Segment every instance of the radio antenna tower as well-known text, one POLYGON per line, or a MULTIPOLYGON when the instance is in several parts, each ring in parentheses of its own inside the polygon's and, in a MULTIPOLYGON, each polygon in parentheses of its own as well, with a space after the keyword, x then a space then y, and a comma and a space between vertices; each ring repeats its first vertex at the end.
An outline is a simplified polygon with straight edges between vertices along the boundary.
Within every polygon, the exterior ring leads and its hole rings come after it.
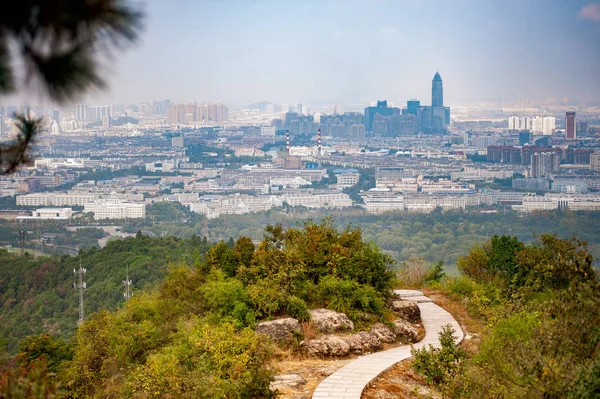
POLYGON ((84 291, 86 288, 86 283, 83 279, 85 274, 87 270, 81 266, 81 256, 80 254, 80 265, 79 269, 73 269, 74 274, 76 278, 76 282, 74 284, 74 288, 79 291, 79 314, 78 325, 81 325, 84 319, 85 314, 84 313, 84 291))
POLYGON ((124 296, 126 302, 128 300, 132 297, 133 294, 131 288, 132 282, 133 281, 129 279, 128 264, 127 267, 126 279, 122 281, 123 284, 125 288, 124 296))

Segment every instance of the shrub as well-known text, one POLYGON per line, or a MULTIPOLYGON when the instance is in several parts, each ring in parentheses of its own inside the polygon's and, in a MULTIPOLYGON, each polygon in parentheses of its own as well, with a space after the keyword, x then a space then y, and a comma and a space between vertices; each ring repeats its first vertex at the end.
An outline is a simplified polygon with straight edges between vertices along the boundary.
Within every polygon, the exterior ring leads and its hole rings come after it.
POLYGON ((385 306, 385 298, 371 286, 366 285, 362 285, 352 280, 345 280, 329 276, 322 279, 316 287, 316 298, 318 305, 327 307, 337 311, 345 313, 355 321, 358 316, 358 311, 370 312, 379 315, 383 315, 385 306))
POLYGON ((286 303, 286 309, 289 316, 297 319, 300 321, 310 321, 310 314, 307 306, 305 302, 301 299, 295 296, 288 296, 286 303))
POLYGON ((211 275, 208 282, 201 287, 205 303, 208 309, 214 313, 219 317, 230 317, 234 319, 239 326, 246 326, 251 325, 256 318, 252 309, 252 300, 251 296, 240 281, 234 278, 224 278, 222 272, 215 270, 211 275))
POLYGON ((412 348, 411 353, 414 358, 412 366, 416 371, 424 375, 428 384, 441 385, 453 379, 461 369, 463 361, 465 357, 465 352, 457 346, 454 334, 456 332, 451 325, 445 325, 439 333, 440 348, 435 348, 431 345, 418 349, 412 348))
POLYGON ((251 397, 270 398, 274 396, 269 387, 271 372, 266 366, 271 354, 267 340, 264 336, 257 335, 249 328, 238 330, 233 324, 223 323, 216 325, 209 324, 200 319, 192 318, 182 324, 172 343, 148 357, 148 361, 131 372, 125 387, 125 395, 129 396, 133 395, 151 398, 246 398, 251 397))
POLYGON ((256 312, 259 318, 268 318, 284 312, 286 305, 286 293, 280 289, 274 280, 268 279, 264 279, 255 284, 248 286, 248 291, 252 305, 256 312))
POLYGON ((19 370, 14 368, 4 371, 0 376, 0 398, 54 399, 63 398, 64 394, 60 388, 60 384, 53 373, 48 370, 46 360, 42 359, 32 362, 26 370, 19 370))

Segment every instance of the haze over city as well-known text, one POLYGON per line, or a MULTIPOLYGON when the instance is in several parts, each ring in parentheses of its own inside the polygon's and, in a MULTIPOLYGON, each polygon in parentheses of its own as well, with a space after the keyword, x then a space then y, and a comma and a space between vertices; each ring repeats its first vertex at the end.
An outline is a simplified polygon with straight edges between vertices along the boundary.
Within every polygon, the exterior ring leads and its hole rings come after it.
POLYGON ((593 398, 600 392, 600 18, 600 0, 19 0, 4 7, 0 22, 0 398, 181 398, 239 399, 516 398, 593 398))
POLYGON ((430 1, 238 1, 223 1, 150 1, 144 4, 146 14, 145 31, 139 44, 110 63, 108 77, 110 91, 91 93, 84 101, 92 103, 113 102, 128 103, 169 98, 173 101, 221 101, 236 107, 263 100, 279 103, 332 103, 363 104, 383 98, 399 103, 411 98, 426 98, 429 90, 427 82, 438 69, 446 82, 447 104, 471 101, 562 100, 566 98, 598 102, 600 90, 600 4, 586 0, 430 1))

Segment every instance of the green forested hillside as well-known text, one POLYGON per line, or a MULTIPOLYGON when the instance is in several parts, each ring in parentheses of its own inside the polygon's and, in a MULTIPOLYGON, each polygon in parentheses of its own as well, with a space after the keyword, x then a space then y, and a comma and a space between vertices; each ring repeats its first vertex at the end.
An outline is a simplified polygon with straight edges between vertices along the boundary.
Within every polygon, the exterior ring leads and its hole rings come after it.
POLYGON ((78 268, 80 264, 88 270, 85 279, 88 288, 85 292, 85 309, 88 314, 104 309, 115 309, 124 302, 122 282, 125 278, 127 265, 135 291, 154 285, 163 278, 169 262, 185 261, 191 264, 201 262, 206 251, 209 247, 208 241, 198 238, 180 239, 175 237, 155 238, 139 235, 134 238, 110 242, 104 249, 81 250, 81 256, 76 257, 66 256, 42 257, 34 258, 28 255, 20 256, 0 249, 0 339, 5 340, 11 353, 16 349, 19 340, 28 335, 46 331, 58 336, 66 337, 71 335, 75 329, 78 316, 78 296, 73 287, 74 279, 73 269, 78 268))
POLYGON ((127 229, 134 234, 140 227, 157 233, 166 232, 170 235, 185 237, 195 234, 215 242, 246 235, 254 240, 261 240, 266 225, 279 223, 286 227, 294 227, 298 223, 309 219, 318 220, 332 216, 335 227, 344 228, 349 225, 360 228, 366 240, 371 241, 400 261, 415 257, 422 257, 431 262, 444 261, 446 265, 455 265, 458 258, 468 252, 473 245, 487 240, 494 235, 510 234, 525 242, 531 242, 535 239, 534 235, 555 234, 562 238, 576 237, 588 241, 590 251, 597 260, 600 256, 600 212, 543 211, 526 215, 501 209, 496 213, 482 213, 478 210, 441 212, 435 211, 429 214, 418 214, 403 212, 393 212, 380 215, 370 215, 359 209, 316 211, 297 209, 282 211, 277 210, 241 215, 226 215, 209 220, 174 203, 160 203, 148 208, 148 214, 155 215, 154 226, 151 219, 133 222, 127 229))
MULTIPOLYGON (((15 364, 3 376, 0 362, 0 398, 4 394, 21 395, 25 389, 39 383, 39 397, 112 398, 268 398, 276 396, 268 387, 272 377, 273 343, 263 335, 255 333, 252 328, 259 320, 290 316, 306 322, 310 319, 309 308, 326 307, 344 312, 357 324, 366 326, 393 317, 385 305, 394 285, 393 260, 371 244, 365 243, 358 229, 335 230, 330 220, 318 224, 309 222, 298 228, 283 229, 280 225, 266 228, 264 240, 256 247, 248 237, 240 237, 231 245, 222 241, 209 250, 204 261, 182 259, 171 268, 162 283, 135 296, 121 308, 111 312, 105 310, 85 319, 70 343, 45 335, 32 336, 21 342, 15 364), (64 390, 58 393, 57 379, 64 390)), ((143 236, 121 244, 112 254, 126 254, 127 249, 153 245, 158 248, 159 243, 143 236)), ((287 342, 290 352, 298 348, 303 335, 297 331, 287 342)), ((170 239, 174 244, 182 241, 170 239)))
POLYGON ((593 259, 584 243, 576 239, 564 240, 552 235, 542 235, 534 242, 526 245, 515 237, 505 235, 493 237, 483 245, 474 247, 467 256, 460 258, 458 264, 461 275, 443 281, 435 287, 452 297, 474 317, 486 326, 463 344, 468 351, 456 350, 451 341, 442 342, 442 349, 423 349, 412 352, 416 356, 412 366, 424 375, 429 383, 441 391, 443 398, 597 398, 600 394, 600 287, 598 271, 592 267, 593 259))

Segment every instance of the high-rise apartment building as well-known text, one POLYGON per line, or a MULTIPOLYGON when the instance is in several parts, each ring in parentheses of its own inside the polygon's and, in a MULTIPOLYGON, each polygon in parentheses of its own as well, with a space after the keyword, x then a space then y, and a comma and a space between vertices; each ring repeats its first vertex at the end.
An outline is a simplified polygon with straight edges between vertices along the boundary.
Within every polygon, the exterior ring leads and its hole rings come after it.
POLYGON ((104 115, 102 118, 102 128, 103 130, 107 130, 110 129, 111 123, 111 117, 110 119, 109 115, 104 115))
POLYGON ((194 122, 200 122, 207 121, 220 122, 228 120, 228 109, 227 105, 210 103, 204 104, 198 104, 194 103, 186 104, 181 103, 179 104, 169 104, 167 114, 168 123, 174 124, 179 123, 183 123, 190 124, 194 122))
POLYGON ((74 119, 77 121, 87 121, 88 119, 88 106, 85 104, 78 104, 74 105, 74 119))
POLYGON ((573 111, 568 111, 570 112, 566 112, 565 128, 566 135, 566 139, 569 140, 576 140, 576 113, 573 111))
POLYGON ((556 127, 556 118, 552 116, 548 116, 543 118, 543 128, 542 126, 543 135, 547 136, 551 136, 554 132, 556 127))
POLYGON ((104 116, 108 116, 109 118, 113 118, 113 105, 105 105, 103 106, 94 106, 88 107, 87 112, 87 116, 88 120, 97 121, 103 121, 104 116))
POLYGON ((364 138, 365 136, 365 126, 362 124, 354 124, 350 126, 350 136, 354 138, 364 138))
POLYGON ((531 129, 534 135, 535 134, 542 134, 543 132, 543 118, 540 116, 536 116, 531 119, 531 129))
POLYGON ((596 171, 600 171, 600 151, 598 151, 590 155, 590 169, 596 171))
POLYGON ((546 177, 550 175, 550 174, 559 170, 560 155, 554 152, 540 152, 534 153, 531 157, 532 177, 546 177))

